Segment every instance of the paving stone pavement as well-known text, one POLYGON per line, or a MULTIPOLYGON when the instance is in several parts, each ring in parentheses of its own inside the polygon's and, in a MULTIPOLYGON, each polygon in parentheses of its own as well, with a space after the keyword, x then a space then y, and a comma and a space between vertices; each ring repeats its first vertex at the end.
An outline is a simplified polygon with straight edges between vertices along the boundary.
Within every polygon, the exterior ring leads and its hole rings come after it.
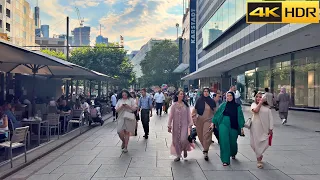
MULTIPOLYGON (((289 115, 289 126, 281 126, 276 112, 273 113, 275 120, 275 125, 273 145, 264 153, 265 169, 257 169, 255 155, 251 149, 250 144, 250 139, 248 130, 245 131, 247 137, 238 137, 239 151, 236 160, 232 160, 230 167, 223 167, 219 157, 219 147, 215 142, 211 147, 209 153, 209 161, 204 160, 198 140, 198 147, 189 153, 189 157, 179 162, 173 162, 173 157, 169 154, 169 149, 171 142, 171 135, 167 131, 167 123, 168 115, 164 115, 160 117, 153 116, 150 123, 150 136, 148 140, 143 139, 143 131, 140 122, 139 127, 138 136, 131 136, 127 153, 123 154, 120 148, 121 144, 116 132, 116 123, 110 122, 105 125, 80 136, 73 141, 8 178, 6 179, 49 180, 174 180, 249 180, 320 180, 320 133, 314 132, 320 129, 320 113, 294 112, 291 111, 289 115)), ((250 116, 248 107, 244 107, 246 117, 250 116)))

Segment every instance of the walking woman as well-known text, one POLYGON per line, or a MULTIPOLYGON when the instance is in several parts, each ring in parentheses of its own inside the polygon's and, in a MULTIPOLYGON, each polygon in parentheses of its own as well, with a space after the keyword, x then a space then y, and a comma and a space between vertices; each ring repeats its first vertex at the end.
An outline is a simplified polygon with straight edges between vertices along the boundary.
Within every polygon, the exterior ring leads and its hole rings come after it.
POLYGON ((120 94, 120 97, 116 105, 116 112, 118 113, 118 117, 117 130, 119 136, 122 141, 121 149, 122 149, 124 153, 128 152, 127 148, 130 136, 130 134, 134 134, 135 133, 136 121, 135 119, 131 120, 125 119, 124 118, 125 111, 132 113, 137 109, 136 103, 127 90, 122 90, 120 94))
POLYGON ((179 90, 175 98, 175 103, 171 106, 171 110, 169 114, 168 129, 168 133, 172 133, 172 137, 171 154, 176 156, 177 157, 173 160, 176 161, 180 161, 182 152, 185 159, 187 156, 187 151, 191 151, 193 146, 188 140, 189 131, 192 126, 192 122, 190 109, 188 103, 182 99, 184 99, 184 92, 179 90))
POLYGON ((170 106, 171 98, 166 91, 164 94, 165 98, 164 105, 164 111, 167 115, 168 111, 168 110, 170 106))
POLYGON ((256 154, 257 160, 257 167, 259 168, 263 168, 262 157, 263 159, 263 154, 265 151, 269 146, 269 136, 273 136, 273 117, 271 111, 271 110, 266 102, 266 101, 267 100, 262 98, 262 93, 258 91, 255 98, 255 102, 252 103, 251 108, 253 115, 250 130, 250 144, 253 150, 256 154))
MULTIPOLYGON (((138 110, 134 111, 134 112, 136 120, 136 124, 134 136, 138 136, 137 135, 138 122, 140 119, 138 110)), ((134 102, 135 102, 137 108, 138 106, 139 98, 137 97, 135 92, 133 90, 131 93, 130 91, 130 95, 132 96, 134 102)))
POLYGON ((194 109, 192 113, 192 118, 194 119, 196 118, 195 124, 196 126, 196 131, 199 139, 203 148, 204 159, 208 161, 208 153, 210 145, 212 142, 212 127, 211 129, 209 128, 213 126, 211 121, 214 115, 216 104, 212 98, 210 96, 210 92, 209 88, 204 88, 201 96, 197 101, 194 109))
POLYGON ((289 93, 288 95, 286 92, 286 88, 284 87, 282 87, 279 94, 277 98, 277 101, 279 109, 279 114, 281 121, 282 119, 282 123, 284 126, 287 122, 288 114, 290 99, 289 93))
POLYGON ((213 121, 212 119, 213 125, 210 127, 213 128, 214 124, 218 129, 219 133, 220 155, 221 160, 224 166, 230 165, 230 158, 235 159, 238 149, 237 141, 238 135, 243 135, 243 129, 245 121, 241 106, 235 102, 235 96, 233 92, 227 92, 226 102, 222 103, 217 111, 214 116, 213 121))

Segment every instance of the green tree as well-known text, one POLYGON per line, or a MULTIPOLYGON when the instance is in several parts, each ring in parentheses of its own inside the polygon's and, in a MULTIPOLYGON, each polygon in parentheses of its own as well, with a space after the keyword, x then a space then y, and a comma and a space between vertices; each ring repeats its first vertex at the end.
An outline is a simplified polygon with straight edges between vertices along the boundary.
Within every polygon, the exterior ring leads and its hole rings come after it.
POLYGON ((122 88, 126 88, 130 85, 135 82, 135 75, 133 71, 133 66, 127 57, 126 58, 127 51, 121 48, 118 48, 118 44, 109 44, 108 46, 103 44, 97 44, 94 48, 88 47, 77 48, 71 52, 70 60, 71 62, 87 68, 108 75, 117 79, 114 85, 117 85, 122 88))
POLYGON ((51 56, 56 57, 60 59, 66 60, 66 56, 63 52, 59 51, 57 51, 46 49, 42 49, 41 52, 47 54, 51 56))
POLYGON ((169 40, 166 40, 159 43, 157 43, 153 46, 151 51, 147 52, 145 59, 141 61, 140 65, 143 73, 141 80, 141 84, 146 87, 149 87, 153 85, 157 85, 166 84, 176 86, 178 81, 180 81, 180 74, 173 73, 174 69, 178 66, 179 50, 176 44, 169 40))

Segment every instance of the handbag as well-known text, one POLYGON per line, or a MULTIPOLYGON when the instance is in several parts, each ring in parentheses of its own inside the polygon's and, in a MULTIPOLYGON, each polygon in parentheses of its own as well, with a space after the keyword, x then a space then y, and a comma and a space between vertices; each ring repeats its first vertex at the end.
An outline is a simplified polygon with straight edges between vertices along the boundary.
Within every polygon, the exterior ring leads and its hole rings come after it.
POLYGON ((248 118, 245 123, 244 126, 245 127, 249 129, 251 128, 252 120, 252 118, 248 118))
POLYGON ((128 120, 132 121, 136 120, 134 113, 133 113, 126 111, 125 111, 123 116, 124 120, 128 120))

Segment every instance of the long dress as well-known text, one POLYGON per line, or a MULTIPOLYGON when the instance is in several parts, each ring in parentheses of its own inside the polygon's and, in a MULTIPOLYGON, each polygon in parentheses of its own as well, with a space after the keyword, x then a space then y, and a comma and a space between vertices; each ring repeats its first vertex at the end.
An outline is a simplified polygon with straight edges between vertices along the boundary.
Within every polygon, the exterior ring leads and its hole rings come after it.
POLYGON ((192 125, 192 122, 190 108, 185 106, 186 105, 182 104, 175 102, 171 107, 169 115, 168 126, 172 127, 172 135, 171 154, 180 158, 183 151, 191 151, 193 147, 193 143, 192 145, 188 140, 189 129, 192 125))
POLYGON ((202 146, 203 146, 203 151, 208 152, 210 145, 212 142, 212 132, 208 130, 211 123, 211 121, 214 115, 214 112, 206 102, 205 104, 205 108, 204 112, 202 116, 198 116, 195 125, 196 123, 196 128, 197 134, 202 146))
POLYGON ((287 119, 288 117, 289 106, 290 102, 290 98, 289 94, 285 93, 280 93, 278 96, 277 100, 279 103, 279 113, 280 119, 287 119))
POLYGON ((212 121, 218 128, 219 134, 220 155, 220 160, 224 163, 230 164, 230 157, 235 156, 237 155, 238 149, 237 139, 239 134, 241 134, 241 130, 244 126, 244 122, 245 122, 241 106, 238 107, 238 112, 234 112, 239 114, 238 115, 238 125, 239 125, 237 130, 232 128, 231 129, 231 124, 230 117, 228 116, 224 116, 223 113, 225 109, 226 105, 226 101, 225 103, 221 104, 214 117, 212 121))
MULTIPOLYGON (((261 156, 266 150, 269 146, 269 136, 268 134, 270 129, 273 129, 273 117, 270 108, 266 106, 261 106, 259 113, 254 113, 252 119, 252 123, 250 129, 250 144, 253 150, 256 154, 257 159, 258 158, 262 157, 261 156)), ((257 106, 257 104, 252 102, 251 109, 255 109, 257 106)))
MULTIPOLYGON (((137 120, 128 120, 123 118, 125 110, 126 111, 131 112, 132 114, 132 110, 127 108, 126 109, 122 109, 122 110, 118 112, 117 127, 117 132, 119 133, 124 130, 125 130, 133 134, 135 133, 136 121, 137 120)), ((122 104, 126 104, 132 107, 137 107, 135 101, 135 99, 131 98, 125 100, 123 99, 121 99, 117 102, 116 107, 117 110, 122 104)))

